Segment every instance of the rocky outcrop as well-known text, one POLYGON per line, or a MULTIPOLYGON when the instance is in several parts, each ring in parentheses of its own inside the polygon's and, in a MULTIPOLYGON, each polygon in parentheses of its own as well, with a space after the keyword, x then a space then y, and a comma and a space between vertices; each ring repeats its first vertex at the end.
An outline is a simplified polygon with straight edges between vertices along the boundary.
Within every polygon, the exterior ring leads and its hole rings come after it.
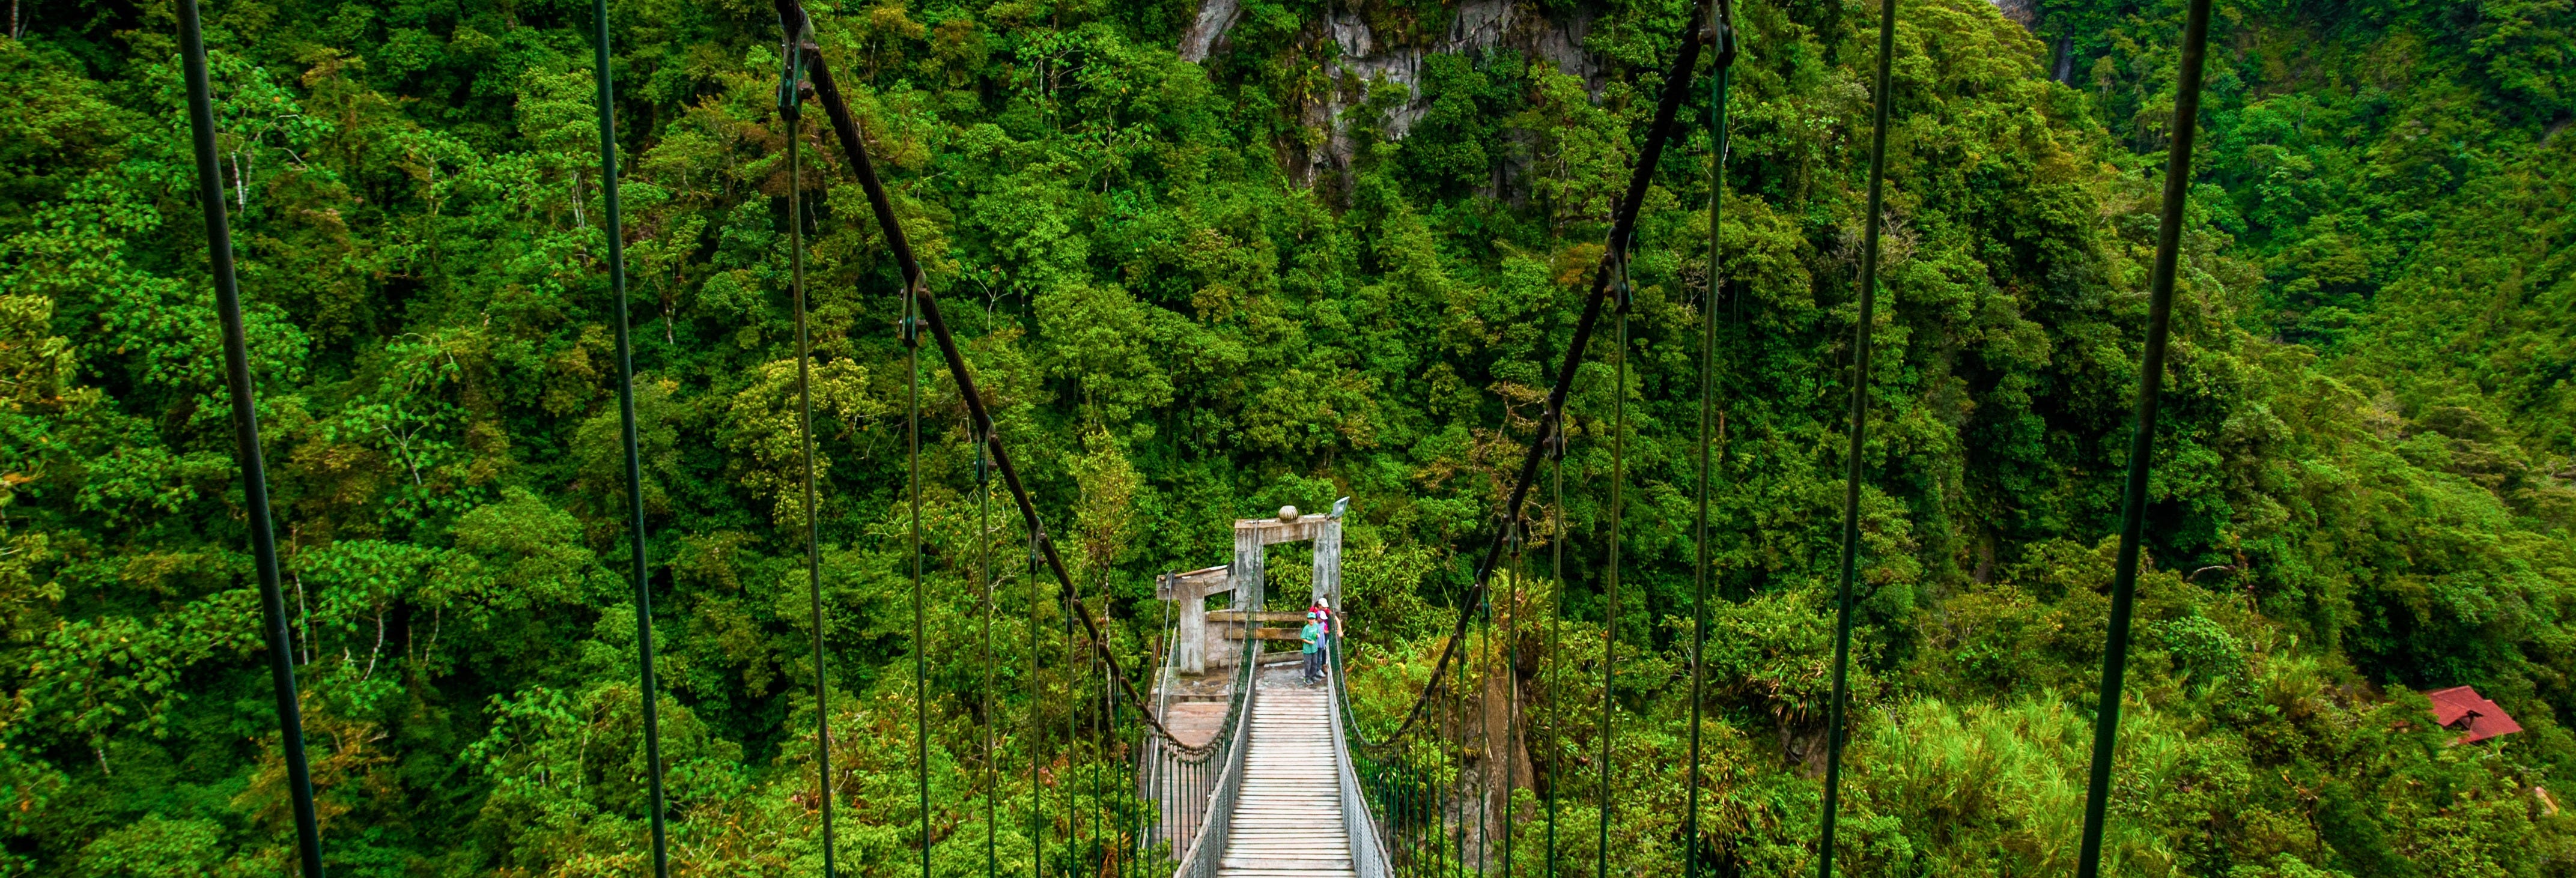
POLYGON ((1179 53, 1184 60, 1194 63, 1201 63, 1216 49, 1225 34, 1240 17, 1239 0, 1203 0, 1191 26, 1182 35, 1179 53))
MULTIPOLYGON (((1380 82, 1405 88, 1412 96, 1376 121, 1388 136, 1400 139, 1430 107, 1421 92, 1421 72, 1425 59, 1436 54, 1480 55, 1497 49, 1514 49, 1530 60, 1553 63, 1558 70, 1580 77, 1596 95, 1606 80, 1607 66, 1583 45, 1594 19, 1588 11, 1549 17, 1538 11, 1538 4, 1508 0, 1462 0, 1442 36, 1426 45, 1407 45, 1374 32, 1357 10, 1338 4, 1311 34, 1337 49, 1332 73, 1336 85, 1321 102, 1302 107, 1302 122, 1325 133, 1324 143, 1305 157, 1304 177, 1311 183, 1317 172, 1348 167, 1355 147, 1351 134, 1355 104, 1380 82)), ((1201 62, 1224 50, 1224 34, 1240 16, 1239 0, 1202 0, 1197 17, 1182 39, 1179 53, 1186 61, 1201 62)))

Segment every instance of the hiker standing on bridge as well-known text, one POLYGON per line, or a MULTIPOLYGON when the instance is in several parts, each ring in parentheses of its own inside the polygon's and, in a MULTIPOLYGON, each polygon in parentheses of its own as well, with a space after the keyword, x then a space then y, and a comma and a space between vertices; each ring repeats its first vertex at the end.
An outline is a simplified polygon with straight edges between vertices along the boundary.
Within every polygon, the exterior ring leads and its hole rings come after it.
POLYGON ((1328 617, 1325 611, 1319 608, 1308 610, 1307 620, 1300 632, 1304 664, 1304 683, 1310 686, 1323 678, 1325 655, 1323 642, 1329 631, 1328 617))

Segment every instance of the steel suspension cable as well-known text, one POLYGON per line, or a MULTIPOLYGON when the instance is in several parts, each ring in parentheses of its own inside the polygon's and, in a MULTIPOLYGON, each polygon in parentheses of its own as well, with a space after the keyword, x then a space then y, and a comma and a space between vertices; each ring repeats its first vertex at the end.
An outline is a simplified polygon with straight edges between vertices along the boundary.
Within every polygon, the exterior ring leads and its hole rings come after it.
MULTIPOLYGON (((1609 241, 1620 242, 1631 240, 1642 202, 1667 145, 1681 103, 1689 91, 1689 74, 1694 70, 1703 45, 1699 35, 1707 16, 1695 13, 1684 28, 1673 67, 1664 72, 1662 90, 1649 130, 1625 191, 1617 205, 1609 241)), ((1546 401, 1539 426, 1540 434, 1526 452, 1497 518, 1500 523, 1516 518, 1535 482, 1545 440, 1562 431, 1562 410, 1589 341, 1609 298, 1615 248, 1607 248, 1593 270, 1593 284, 1546 401)), ((1481 600, 1504 554, 1504 530, 1499 525, 1476 566, 1470 600, 1481 600)), ((1426 686, 1396 731, 1383 738, 1389 742, 1402 737, 1417 723, 1437 686, 1426 686)), ((1458 639, 1454 635, 1442 650, 1431 679, 1439 680, 1441 671, 1457 658, 1458 639)), ((1462 614, 1453 634, 1464 632, 1471 617, 1462 614)))
POLYGON ((2082 839, 2077 878, 2094 878, 2099 874, 2102 838, 2112 777, 2126 658, 2129 647, 2135 587, 2144 535, 2144 517, 2178 262, 2181 231, 2191 183, 2191 160, 2203 80, 2210 0, 2190 0, 2186 17, 2176 102, 2163 189, 2157 253, 2152 275, 2150 304, 2123 499, 2122 528, 2117 554, 2082 839))
MULTIPOLYGON (((961 395, 1024 519, 1039 554, 1068 598, 1075 592, 1072 580, 1004 446, 991 431, 993 423, 983 398, 932 296, 890 199, 876 175, 868 151, 827 63, 819 54, 809 59, 806 69, 869 201, 880 227, 953 378, 959 383, 961 395)), ((1698 37, 1702 17, 1694 16, 1687 25, 1673 69, 1667 73, 1646 142, 1614 218, 1611 240, 1628 240, 1652 174, 1658 165, 1701 47, 1698 37)), ((1552 389, 1541 427, 1542 439, 1557 429, 1564 400, 1588 338, 1599 320, 1608 291, 1608 253, 1594 271, 1594 285, 1552 389)), ((1099 655, 1128 702, 1138 705, 1144 722, 1165 740, 1173 738, 1123 673, 1114 654, 1099 655)), ((1539 453, 1535 444, 1523 462, 1504 509, 1506 522, 1518 511, 1534 479, 1539 453)), ((1476 569, 1473 596, 1480 600, 1501 555, 1503 535, 1498 531, 1476 569)), ((1458 638, 1472 618, 1463 614, 1434 668, 1433 680, 1457 657, 1458 638)), ((1418 696, 1391 740, 1410 732, 1437 687, 1436 683, 1418 696)), ((799 0, 773 0, 783 21, 804 25, 809 19, 799 0)), ((1085 611, 1077 614, 1096 651, 1108 649, 1095 623, 1085 611)), ((1080 606, 1068 599, 1068 611, 1080 606)))
POLYGON ((801 510, 812 629, 818 774, 825 877, 836 875, 833 813, 836 796, 830 766, 828 679, 825 648, 826 622, 819 575, 819 544, 810 383, 811 349, 805 296, 800 134, 802 87, 801 77, 811 32, 800 20, 782 19, 784 69, 779 90, 779 109, 787 140, 789 250, 798 375, 800 461, 803 505, 801 510))
MULTIPOLYGON (((1040 555, 1065 595, 1077 590, 1052 538, 1046 532, 1034 502, 999 436, 985 399, 933 295, 890 198, 877 174, 862 135, 826 59, 816 52, 805 58, 806 72, 870 204, 871 209, 920 315, 958 388, 974 427, 989 448, 993 461, 1032 535, 1040 555)), ((1176 750, 1203 753, 1207 748, 1182 747, 1126 676, 1114 653, 1102 653, 1122 696, 1140 707, 1142 719, 1156 734, 1176 742, 1176 750)), ((811 25, 799 0, 772 0, 781 20, 811 25)), ((1085 612, 1077 618, 1096 650, 1109 648, 1100 634, 1100 625, 1085 612)), ((1068 599, 1067 608, 1078 606, 1068 599)))
POLYGON ((630 336, 630 311, 624 264, 613 89, 610 61, 610 28, 606 0, 594 0, 596 98, 608 273, 616 301, 615 350, 618 366, 618 393, 628 506, 630 553, 638 643, 637 649, 647 764, 651 843, 655 878, 669 878, 665 822, 664 768, 659 747, 657 677, 655 667, 645 512, 641 491, 640 457, 630 336))
POLYGON ((262 609, 263 636, 266 641, 288 787, 296 826, 300 865, 304 878, 324 878, 320 840, 302 728, 289 622, 283 598, 279 558, 258 426, 254 381, 250 367, 220 168, 206 54, 197 0, 178 0, 184 72, 197 177, 197 196, 204 214, 210 269, 214 282, 237 456, 242 472, 246 516, 262 609))
POLYGON ((1710 109, 1712 152, 1710 177, 1708 297, 1703 306, 1702 347, 1699 369, 1700 405, 1698 430, 1693 611, 1694 620, 1690 658, 1691 669, 1689 749, 1684 838, 1684 878, 1697 878, 1701 864, 1699 815, 1701 793, 1707 604, 1711 566, 1709 542, 1712 477, 1711 425, 1714 418, 1714 367, 1718 303, 1723 285, 1720 240, 1720 219, 1725 191, 1725 161, 1728 151, 1727 100, 1737 45, 1730 0, 1716 0, 1712 7, 1717 21, 1702 34, 1715 40, 1717 48, 1710 109))
POLYGON ((1887 127, 1891 109, 1890 76, 1894 38, 1896 0, 1880 0, 1879 66, 1876 71, 1864 243, 1854 340, 1848 440, 1832 690, 1829 712, 1826 773, 1819 847, 1819 876, 1825 878, 1832 876, 1840 777, 1848 703, 1848 670, 1859 537, 1858 520, 1866 429, 1878 256, 1880 248, 1887 127))
POLYGON ((1619 241, 1614 245, 1619 257, 1614 361, 1612 451, 1613 477, 1610 489, 1608 564, 1606 572, 1601 706, 1599 728, 1600 775, 1596 878, 1608 878, 1609 828, 1615 802, 1612 785, 1613 719, 1615 708, 1614 678, 1616 662, 1624 492, 1624 441, 1627 428, 1625 408, 1628 349, 1628 315, 1634 299, 1626 259, 1627 241, 1619 241))

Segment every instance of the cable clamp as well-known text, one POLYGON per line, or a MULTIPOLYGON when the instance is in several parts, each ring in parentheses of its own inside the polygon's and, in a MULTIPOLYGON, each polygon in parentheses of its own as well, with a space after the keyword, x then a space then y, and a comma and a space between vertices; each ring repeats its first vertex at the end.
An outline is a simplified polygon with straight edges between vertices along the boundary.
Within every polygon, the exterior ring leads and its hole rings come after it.
POLYGON ((801 20, 792 30, 786 16, 782 14, 780 22, 782 35, 781 50, 782 67, 776 92, 777 107, 781 114, 792 118, 800 112, 802 99, 812 93, 811 83, 804 78, 807 53, 817 51, 810 19, 801 20))
POLYGON ((1731 0, 1715 0, 1712 4, 1712 19, 1703 31, 1703 42, 1718 48, 1715 66, 1721 70, 1732 66, 1737 56, 1737 26, 1732 17, 1731 0))
POLYGON ((792 43, 782 45, 782 65, 775 91, 777 110, 784 116, 792 118, 800 113, 802 99, 806 90, 802 75, 803 62, 801 48, 792 43))
POLYGON ((1615 254, 1613 267, 1615 274, 1611 292, 1616 306, 1620 313, 1628 313, 1634 302, 1634 292, 1628 269, 1628 255, 1623 248, 1615 254))
POLYGON ((922 302, 927 297, 926 283, 917 278, 905 287, 903 307, 904 316, 899 325, 900 342, 907 348, 918 347, 923 313, 922 302))

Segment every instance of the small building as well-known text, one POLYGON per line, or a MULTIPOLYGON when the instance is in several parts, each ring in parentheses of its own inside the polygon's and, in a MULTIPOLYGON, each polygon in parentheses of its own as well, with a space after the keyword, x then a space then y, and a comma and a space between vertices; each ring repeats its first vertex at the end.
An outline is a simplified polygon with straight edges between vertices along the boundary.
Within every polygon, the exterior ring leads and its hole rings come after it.
POLYGON ((2521 727, 2495 703, 2483 697, 2470 686, 2459 686, 2422 693, 2431 701, 2436 720, 2444 727, 2464 732, 2454 743, 2473 743, 2522 731, 2521 727))

